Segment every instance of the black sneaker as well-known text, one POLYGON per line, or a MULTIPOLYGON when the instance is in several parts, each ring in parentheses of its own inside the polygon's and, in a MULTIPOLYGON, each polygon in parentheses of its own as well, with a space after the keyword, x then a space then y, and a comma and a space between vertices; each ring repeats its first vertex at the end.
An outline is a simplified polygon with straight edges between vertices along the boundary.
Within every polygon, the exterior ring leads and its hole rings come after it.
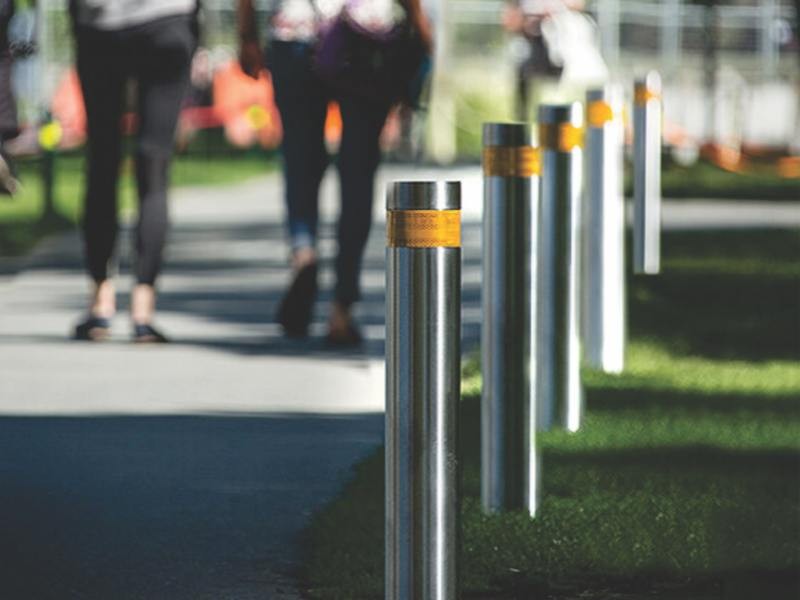
POLYGON ((282 327, 286 336, 291 337, 304 337, 308 335, 308 330, 313 314, 313 308, 318 291, 317 282, 317 263, 311 263, 298 270, 288 290, 282 300, 277 315, 277 320, 282 327))

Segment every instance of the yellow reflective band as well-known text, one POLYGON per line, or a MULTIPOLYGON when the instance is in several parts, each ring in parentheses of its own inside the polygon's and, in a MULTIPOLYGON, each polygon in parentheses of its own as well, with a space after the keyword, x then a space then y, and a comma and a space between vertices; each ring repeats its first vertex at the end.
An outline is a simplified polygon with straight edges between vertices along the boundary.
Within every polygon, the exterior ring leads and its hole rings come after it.
POLYGON ((539 124, 539 144, 542 149, 546 149, 557 150, 563 152, 569 152, 574 149, 582 147, 584 139, 584 130, 580 127, 576 127, 569 123, 562 123, 557 126, 549 124, 539 124))
POLYGON ((541 170, 540 154, 537 148, 530 146, 507 147, 503 146, 488 146, 483 149, 483 171, 485 176, 516 177, 527 178, 540 174, 541 170))
POLYGON ((425 248, 444 247, 461 247, 461 210, 389 210, 387 214, 387 247, 425 248))
POLYGON ((257 131, 271 124, 271 119, 269 114, 261 105, 251 105, 246 112, 246 116, 248 123, 252 129, 257 131))
POLYGON ((637 84, 635 87, 634 102, 637 106, 644 106, 651 100, 660 100, 660 94, 649 89, 648 89, 646 85, 637 84))
POLYGON ((612 108, 608 103, 601 100, 596 100, 589 103, 587 107, 587 120, 590 127, 599 128, 603 127, 607 122, 614 120, 614 112, 612 108))
POLYGON ((47 151, 54 151, 59 145, 63 136, 63 129, 58 121, 52 121, 52 122, 42 125, 39 130, 38 140, 41 148, 47 151))

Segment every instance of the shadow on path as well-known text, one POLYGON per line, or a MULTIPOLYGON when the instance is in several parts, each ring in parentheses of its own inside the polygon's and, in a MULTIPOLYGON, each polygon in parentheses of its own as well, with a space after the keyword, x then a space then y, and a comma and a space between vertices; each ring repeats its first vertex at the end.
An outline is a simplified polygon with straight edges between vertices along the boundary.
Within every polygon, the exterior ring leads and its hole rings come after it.
POLYGON ((325 502, 347 477, 351 463, 382 441, 382 415, 310 416, 216 416, 188 417, 0 418, 0 596, 5 600, 87 598, 124 600, 136 598, 185 600, 271 598, 267 591, 289 574, 297 557, 296 531, 301 530, 311 511, 325 502))

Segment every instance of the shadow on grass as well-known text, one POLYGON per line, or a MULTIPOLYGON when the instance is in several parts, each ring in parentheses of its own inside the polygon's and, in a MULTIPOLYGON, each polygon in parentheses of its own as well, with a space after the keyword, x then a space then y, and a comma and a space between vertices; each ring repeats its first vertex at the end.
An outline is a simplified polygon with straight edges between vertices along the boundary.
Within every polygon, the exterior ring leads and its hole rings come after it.
MULTIPOLYGON (((611 408, 599 401, 589 404, 589 413, 595 420, 587 446, 548 443, 542 450, 544 495, 539 516, 533 520, 521 512, 484 516, 479 504, 480 428, 480 399, 467 397, 461 406, 460 431, 464 505, 461 566, 465 598, 483 599, 556 600, 576 599, 657 600, 795 600, 798 584, 800 514, 797 510, 797 474, 800 470, 800 453, 775 442, 770 432, 775 423, 800 420, 797 398, 735 397, 739 411, 710 395, 667 393, 643 403, 621 402, 611 408), (649 429, 686 417, 691 422, 697 410, 705 410, 704 425, 726 431, 735 440, 742 420, 758 423, 760 434, 746 450, 685 441, 679 432, 648 446, 649 429), (620 448, 607 445, 618 437, 618 419, 612 417, 622 407, 629 409, 625 419, 641 429, 620 448), (609 420, 597 415, 604 412, 612 414, 609 420), (762 409, 762 403, 778 410, 762 409)), ((383 452, 379 452, 362 463, 342 496, 315 517, 306 546, 308 579, 318 586, 313 598, 380 598, 383 572, 383 452)))
POLYGON ((800 358, 800 309, 800 269, 796 260, 800 253, 800 232, 792 230, 778 231, 670 233, 664 237, 662 274, 656 277, 634 277, 631 282, 629 316, 631 335, 638 337, 657 337, 676 353, 718 358, 757 361, 800 358))
POLYGON ((780 417, 784 415, 797 417, 800 402, 795 395, 774 395, 767 396, 748 394, 709 394, 690 392, 677 392, 668 389, 660 390, 648 388, 632 389, 587 389, 586 394, 588 409, 594 413, 611 411, 654 410, 662 409, 666 406, 686 412, 730 414, 744 411, 756 413, 758 415, 780 417))

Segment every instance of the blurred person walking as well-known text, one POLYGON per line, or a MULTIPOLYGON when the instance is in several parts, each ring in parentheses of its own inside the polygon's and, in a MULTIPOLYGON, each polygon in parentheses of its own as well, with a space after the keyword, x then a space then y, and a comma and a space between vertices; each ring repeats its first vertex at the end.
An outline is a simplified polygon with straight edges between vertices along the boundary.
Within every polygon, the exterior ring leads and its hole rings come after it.
POLYGON ((138 193, 139 212, 135 232, 135 282, 131 296, 131 313, 134 342, 166 342, 167 338, 153 326, 156 303, 156 281, 162 266, 162 256, 168 229, 167 191, 176 127, 180 109, 189 81, 191 59, 197 45, 197 0, 139 0, 135 2, 120 2, 116 0, 69 0, 77 51, 77 68, 86 107, 88 129, 86 186, 83 225, 86 265, 92 284, 88 315, 75 327, 74 338, 81 340, 100 340, 109 336, 111 319, 116 311, 116 296, 112 276, 112 261, 115 251, 118 228, 117 213, 117 187, 122 148, 121 120, 128 81, 135 81, 137 125, 135 145, 135 175, 138 193))
POLYGON ((535 113, 536 107, 543 101, 554 101, 563 102, 569 99, 582 97, 586 87, 600 85, 608 79, 608 69, 600 52, 596 25, 584 12, 585 0, 514 0, 506 4, 502 20, 506 30, 517 35, 517 51, 516 105, 515 110, 517 119, 528 122, 535 113))
POLYGON ((4 148, 5 142, 17 136, 18 128, 16 104, 11 85, 12 59, 12 54, 9 37, 9 27, 15 8, 13 0, 0 0, 0 195, 10 196, 15 194, 18 185, 11 160, 4 148))
POLYGON ((380 160, 379 137, 391 106, 406 94, 391 87, 398 81, 411 87, 424 70, 425 56, 430 54, 432 43, 429 23, 421 9, 419 0, 308 0, 279 0, 268 15, 268 44, 264 55, 259 44, 253 0, 239 0, 240 63, 244 71, 255 79, 265 64, 270 69, 284 133, 282 148, 285 197, 293 279, 279 307, 277 318, 287 336, 300 337, 307 335, 317 291, 318 258, 317 243, 319 185, 330 160, 324 143, 324 127, 329 101, 338 101, 344 127, 336 163, 340 179, 340 212, 337 230, 338 252, 335 263, 336 282, 326 341, 333 346, 355 346, 363 340, 351 314, 353 306, 360 298, 360 273, 362 256, 372 222, 374 175, 380 160), (395 45, 403 55, 391 57, 372 73, 369 65, 358 66, 358 58, 384 52, 392 43, 389 39, 404 25, 408 33, 409 45, 395 45), (352 63, 339 53, 351 51, 352 63))
POLYGON ((546 40, 542 30, 542 23, 555 10, 564 9, 561 0, 511 0, 505 4, 502 16, 503 27, 509 32, 516 35, 514 54, 516 58, 515 112, 517 120, 525 122, 529 120, 536 101, 532 102, 532 98, 537 98, 540 93, 539 88, 544 82, 557 80, 562 70, 562 65, 556 64, 550 55, 546 40))

